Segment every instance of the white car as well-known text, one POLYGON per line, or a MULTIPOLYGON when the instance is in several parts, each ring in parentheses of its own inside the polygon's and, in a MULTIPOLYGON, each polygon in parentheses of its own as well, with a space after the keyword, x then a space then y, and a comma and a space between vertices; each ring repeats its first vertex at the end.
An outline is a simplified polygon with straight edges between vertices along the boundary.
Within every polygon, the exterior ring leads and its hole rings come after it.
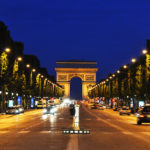
POLYGON ((6 114, 17 114, 24 113, 24 108, 21 106, 11 106, 13 107, 9 107, 6 111, 6 114))
POLYGON ((130 115, 131 113, 131 109, 130 111, 129 107, 124 106, 119 110, 120 114, 120 115, 127 114, 125 115, 130 115))
POLYGON ((100 105, 98 106, 98 110, 104 110, 104 106, 100 105))

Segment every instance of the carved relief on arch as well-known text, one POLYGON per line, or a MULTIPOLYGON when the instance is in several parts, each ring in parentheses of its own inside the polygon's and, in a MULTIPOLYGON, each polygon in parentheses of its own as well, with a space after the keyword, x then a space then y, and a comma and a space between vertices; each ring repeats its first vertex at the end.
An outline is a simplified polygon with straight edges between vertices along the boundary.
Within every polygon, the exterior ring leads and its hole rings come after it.
POLYGON ((75 77, 79 77, 83 82, 84 78, 84 74, 72 73, 74 74, 69 74, 69 81, 71 81, 71 79, 75 77))
POLYGON ((95 81, 95 75, 86 75, 85 77, 85 81, 95 81))
POLYGON ((57 78, 58 81, 67 81, 67 75, 58 75, 57 78))

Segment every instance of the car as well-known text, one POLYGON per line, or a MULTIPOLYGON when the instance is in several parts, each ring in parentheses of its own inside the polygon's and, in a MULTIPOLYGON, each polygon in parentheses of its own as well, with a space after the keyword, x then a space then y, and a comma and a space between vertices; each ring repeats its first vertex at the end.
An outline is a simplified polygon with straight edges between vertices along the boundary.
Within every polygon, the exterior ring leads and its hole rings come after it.
POLYGON ((46 100, 39 100, 37 106, 38 109, 46 108, 47 107, 46 102, 46 100))
POLYGON ((98 105, 97 104, 93 104, 93 106, 92 104, 90 108, 93 109, 97 109, 98 107, 98 105))
POLYGON ((92 103, 88 103, 87 105, 90 109, 92 105, 93 106, 94 105, 93 101, 92 103))
POLYGON ((53 105, 52 105, 48 107, 43 109, 43 114, 55 114, 57 111, 57 106, 53 105))
POLYGON ((117 107, 115 105, 113 108, 113 111, 117 111, 117 107))
POLYGON ((18 108, 19 112, 20 113, 24 113, 24 107, 19 105, 20 106, 15 106, 18 108))
POLYGON ((109 109, 112 108, 108 105, 104 106, 107 108, 105 109, 109 109))
POLYGON ((145 105, 143 109, 137 113, 137 124, 140 125, 143 123, 150 123, 150 105, 145 105))
POLYGON ((24 108, 21 106, 11 106, 13 107, 9 107, 6 111, 6 114, 19 114, 24 112, 24 108))
POLYGON ((130 115, 131 113, 131 109, 130 111, 129 107, 123 106, 122 109, 121 107, 119 111, 120 115, 127 114, 125 115, 130 115))
POLYGON ((104 110, 104 106, 100 105, 98 106, 98 110, 104 110))

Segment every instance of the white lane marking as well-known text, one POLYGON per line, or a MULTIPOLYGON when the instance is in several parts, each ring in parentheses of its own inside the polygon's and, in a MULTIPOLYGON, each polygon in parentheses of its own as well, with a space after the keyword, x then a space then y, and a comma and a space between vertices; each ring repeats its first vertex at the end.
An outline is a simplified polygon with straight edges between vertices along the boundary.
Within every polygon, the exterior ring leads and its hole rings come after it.
POLYGON ((58 119, 63 120, 65 118, 60 118, 58 119))
POLYGON ((40 133, 45 134, 51 133, 53 131, 40 131, 40 133))
POLYGON ((0 131, 0 134, 8 133, 10 131, 0 131))
POLYGON ((126 132, 123 131, 122 133, 126 135, 131 135, 135 133, 124 131, 126 132))
POLYGON ((67 150, 79 150, 78 145, 78 135, 70 135, 70 139, 69 142, 67 146, 67 150))
POLYGON ((21 134, 25 134, 31 132, 29 131, 21 131, 17 133, 21 134))

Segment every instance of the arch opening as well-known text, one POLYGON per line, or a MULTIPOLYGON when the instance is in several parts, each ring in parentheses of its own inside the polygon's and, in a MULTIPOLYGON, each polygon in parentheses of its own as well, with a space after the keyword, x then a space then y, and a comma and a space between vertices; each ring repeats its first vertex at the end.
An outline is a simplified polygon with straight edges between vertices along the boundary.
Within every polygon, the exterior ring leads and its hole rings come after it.
POLYGON ((77 77, 73 77, 70 82, 70 98, 76 100, 82 100, 82 82, 81 78, 77 77))

